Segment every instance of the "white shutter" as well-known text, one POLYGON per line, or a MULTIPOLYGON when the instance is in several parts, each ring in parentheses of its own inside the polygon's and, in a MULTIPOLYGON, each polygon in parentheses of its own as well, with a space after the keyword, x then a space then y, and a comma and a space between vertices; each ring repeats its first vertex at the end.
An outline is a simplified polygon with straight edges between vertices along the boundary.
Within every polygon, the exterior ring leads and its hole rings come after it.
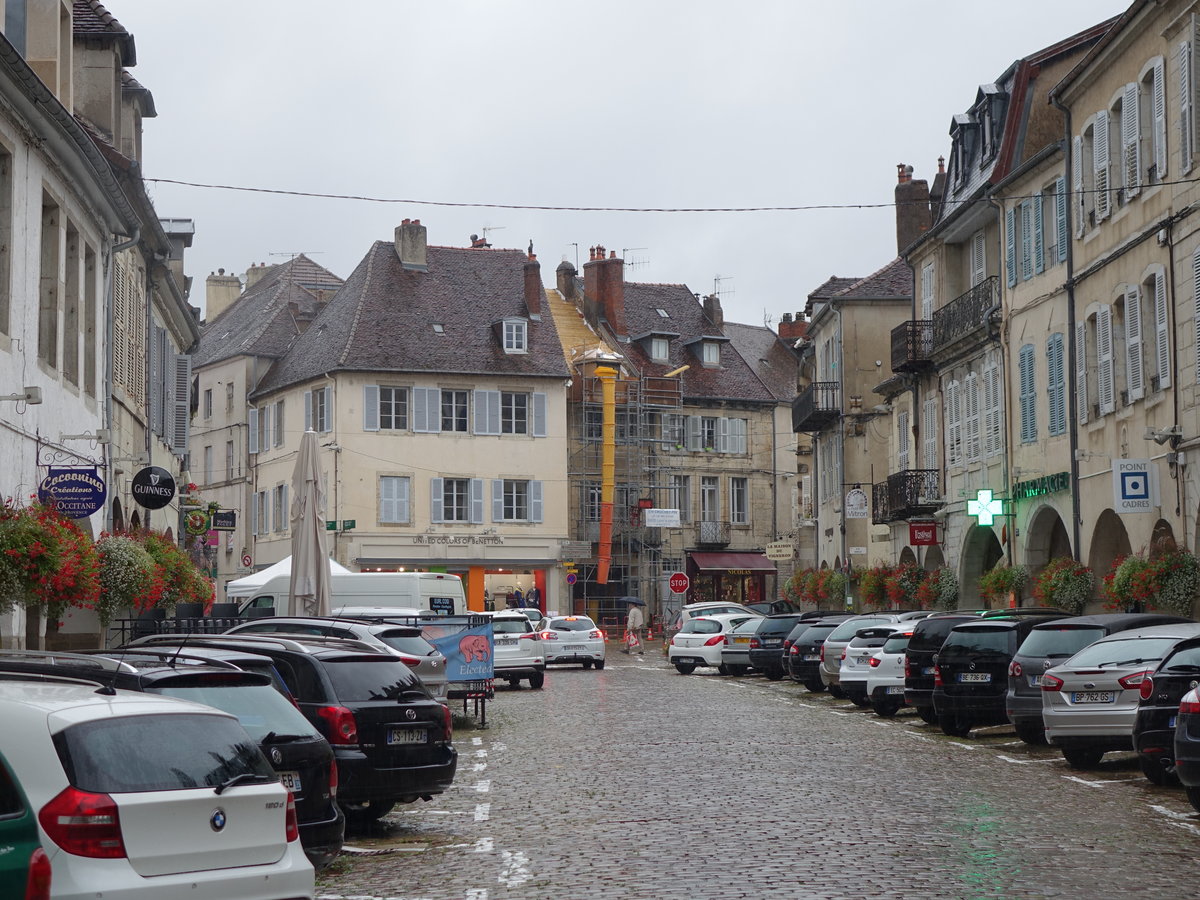
POLYGON ((432 523, 442 523, 444 519, 443 501, 444 485, 442 478, 430 478, 430 498, 431 502, 430 506, 432 523))
POLYGON ((283 446, 285 437, 284 423, 285 401, 281 399, 274 404, 274 439, 276 447, 283 446))
POLYGON ((932 320, 934 297, 934 266, 932 262, 924 265, 922 269, 921 290, 921 320, 926 321, 932 320))
POLYGON ((162 346, 160 340, 160 334, 164 331, 158 326, 153 324, 149 342, 149 383, 150 427, 153 433, 166 437, 163 414, 163 388, 164 384, 162 346))
POLYGON ((499 414, 500 396, 500 391, 475 390, 474 395, 474 430, 475 434, 496 435, 500 433, 500 418, 499 414))
POLYGON ((363 411, 364 419, 363 427, 364 431, 378 431, 380 427, 379 404, 379 385, 364 385, 363 411))
POLYGON ((718 427, 716 452, 726 453, 729 452, 729 418, 722 417, 717 420, 718 427))
POLYGON ((980 230, 973 234, 970 247, 971 286, 973 287, 983 282, 986 278, 986 237, 984 231, 980 230))
POLYGON ((1065 179, 1060 177, 1056 180, 1055 187, 1056 246, 1057 262, 1064 262, 1067 256, 1068 226, 1068 208, 1065 179))
POLYGON ((1131 402, 1144 397, 1143 337, 1141 319, 1140 294, 1138 287, 1130 287, 1125 296, 1126 369, 1126 374, 1128 398, 1131 402))
POLYGON ((266 452, 271 446, 271 418, 268 405, 259 410, 259 426, 260 430, 259 441, 259 446, 262 452, 266 452))
POLYGON ((1140 192, 1140 134, 1139 85, 1134 82, 1126 85, 1122 102, 1121 133, 1124 172, 1123 177, 1127 200, 1140 192))
POLYGON ((1043 197, 1043 193, 1039 192, 1034 195, 1032 210, 1033 214, 1033 268, 1035 273, 1042 273, 1045 268, 1045 247, 1043 197))
POLYGON ((504 521, 504 481, 501 479, 492 479, 492 522, 500 522, 504 521))
POLYGON ((313 416, 312 399, 312 391, 304 391, 304 430, 307 431, 313 429, 312 420, 313 416))
POLYGON ((1077 238, 1083 235, 1086 223, 1086 200, 1084 192, 1083 159, 1083 143, 1082 136, 1073 136, 1072 145, 1072 185, 1076 214, 1074 233, 1077 238))
POLYGON ((1087 377, 1086 335, 1086 323, 1080 323, 1076 324, 1075 345, 1076 393, 1077 419, 1079 424, 1086 424, 1089 420, 1087 377))
POLYGON ((1154 63, 1153 70, 1152 102, 1153 108, 1153 138, 1154 158, 1157 180, 1161 183, 1166 178, 1168 167, 1165 102, 1165 62, 1160 58, 1154 63))
POLYGON ((935 397, 930 397, 923 402, 923 430, 922 434, 923 452, 923 468, 930 470, 937 469, 937 401, 935 397))
POLYGON ((1169 314, 1165 280, 1162 272, 1156 272, 1154 278, 1154 299, 1156 359, 1160 390, 1170 386, 1172 370, 1170 348, 1169 314))
POLYGON ((976 373, 970 373, 964 381, 966 426, 967 456, 968 461, 973 461, 979 459, 981 455, 981 420, 979 379, 976 373))
POLYGON ((962 464, 962 424, 961 417, 962 409, 959 382, 953 381, 947 385, 945 396, 946 400, 947 444, 947 464, 951 466, 957 466, 962 464))
POLYGON ((1109 167, 1110 163, 1109 142, 1109 114, 1107 110, 1103 110, 1096 114, 1093 130, 1093 163, 1094 185, 1096 193, 1096 219, 1097 223, 1107 218, 1110 212, 1110 189, 1109 167))
POLYGON ((1100 416, 1114 412, 1115 407, 1113 372, 1112 321, 1110 307, 1104 306, 1098 309, 1096 318, 1098 399, 1100 416))
POLYGON ((1010 288, 1015 285, 1017 280, 1016 233, 1016 207, 1009 207, 1005 214, 1005 235, 1007 283, 1010 288))
POLYGON ((528 482, 529 496, 529 521, 535 523, 541 523, 543 520, 543 482, 534 480, 528 482))
POLYGON ((391 476, 382 476, 379 481, 379 518, 382 523, 395 523, 399 521, 396 510, 395 493, 395 486, 399 479, 391 476))
POLYGON ((698 451, 703 449, 702 442, 702 419, 698 416, 687 416, 687 441, 686 448, 690 451, 698 451))
POLYGON ((1192 46, 1190 38, 1180 44, 1178 54, 1178 66, 1180 77, 1180 113, 1179 122, 1181 165, 1181 171, 1184 175, 1191 171, 1194 146, 1193 113, 1191 80, 1192 54, 1192 46))
POLYGON ((188 450, 191 410, 191 363, 190 356, 178 353, 174 358, 174 386, 171 406, 168 414, 172 416, 171 441, 172 452, 178 456, 186 455, 188 450))
POLYGON ((469 484, 469 521, 473 524, 482 524, 484 520, 484 479, 470 479, 469 484))
POLYGON ((334 414, 332 403, 332 390, 331 386, 326 386, 323 390, 324 397, 323 412, 323 418, 320 431, 324 433, 331 432, 334 414))
POLYGON ((259 410, 252 408, 248 410, 248 431, 249 453, 254 454, 259 452, 259 430, 258 426, 259 410))
POLYGON ((414 387, 411 392, 412 402, 410 421, 411 431, 418 433, 438 433, 441 429, 440 398, 440 390, 436 388, 414 387))
POLYGON ((533 437, 547 437, 547 397, 546 393, 536 392, 532 394, 532 413, 533 437))
POLYGON ((898 470, 902 472, 910 469, 909 437, 909 411, 905 409, 897 412, 897 450, 898 470))
POLYGON ((747 451, 747 420, 740 418, 729 419, 729 447, 728 452, 736 454, 745 454, 747 451))

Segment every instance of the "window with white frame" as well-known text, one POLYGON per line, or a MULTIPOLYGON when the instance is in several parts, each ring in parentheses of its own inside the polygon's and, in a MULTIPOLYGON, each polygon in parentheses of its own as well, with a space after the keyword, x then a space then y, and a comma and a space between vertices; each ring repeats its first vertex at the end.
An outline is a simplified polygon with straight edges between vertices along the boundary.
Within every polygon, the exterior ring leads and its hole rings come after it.
POLYGON ((930 321, 933 317, 935 276, 934 262, 930 261, 924 264, 921 271, 921 320, 930 321))
POLYGON ((585 482, 581 485, 582 497, 583 517, 586 522, 600 522, 601 514, 602 493, 600 484, 596 482, 585 482))
POLYGON ((203 484, 213 484, 213 447, 210 445, 203 448, 203 484))
POLYGON ((669 356, 669 339, 662 337, 653 337, 650 342, 651 355, 651 359, 657 362, 664 362, 668 360, 669 356))
POLYGON ((527 349, 527 322, 519 319, 508 319, 503 322, 504 347, 505 353, 525 353, 527 349))
POLYGON ((714 522, 719 521, 720 514, 719 497, 719 478, 715 476, 702 476, 700 487, 701 522, 714 522))
POLYGON ((731 477, 730 482, 730 520, 732 524, 741 525, 748 524, 748 479, 744 477, 731 477))
POLYGON ((379 479, 379 490, 378 497, 379 503, 378 516, 380 524, 410 524, 410 480, 409 476, 381 475, 379 479))
POLYGON ((691 521, 690 508, 690 475, 670 475, 668 484, 669 500, 670 507, 678 509, 681 523, 687 523, 691 521))
POLYGON ((290 518, 290 510, 288 504, 288 492, 289 486, 286 484, 276 485, 272 492, 272 502, 275 532, 281 533, 286 531, 290 518))
POLYGON ((715 341, 703 341, 701 344, 701 360, 704 366, 718 366, 720 363, 720 344, 715 341))
POLYGON ((1053 333, 1047 340, 1046 352, 1048 387, 1048 433, 1052 436, 1063 435, 1066 431, 1067 412, 1066 405, 1066 388, 1064 354, 1065 350, 1065 341, 1062 333, 1053 333))
POLYGON ((501 430, 503 434, 528 434, 529 402, 529 395, 524 393, 508 392, 501 392, 501 430))
POLYGON ((485 435, 518 434, 530 434, 534 437, 546 437, 546 393, 529 393, 475 390, 473 400, 474 433, 485 435))
POLYGON ((446 522, 465 522, 472 521, 471 512, 471 479, 459 478, 434 478, 432 482, 432 520, 439 523, 446 522))
POLYGON ((446 432, 466 433, 468 429, 468 391, 464 390, 442 389, 440 393, 441 417, 441 431, 446 432))
POLYGON ((1025 344, 1020 349, 1018 355, 1018 368, 1020 423, 1020 438, 1023 444, 1036 441, 1037 437, 1036 412, 1037 394, 1036 390, 1035 351, 1032 344, 1025 344))
POLYGON ((702 416, 700 419, 700 427, 701 445, 704 450, 716 450, 718 445, 719 421, 717 417, 702 416))
POLYGON ((542 482, 533 480, 507 479, 496 479, 492 481, 493 491, 493 521, 502 522, 528 522, 537 523, 542 521, 542 482))
POLYGON ((305 424, 305 430, 313 430, 319 433, 326 433, 332 431, 331 386, 324 387, 304 392, 305 424))
POLYGON ((213 392, 211 388, 206 388, 203 392, 203 418, 207 420, 212 418, 213 410, 213 392))
POLYGON ((283 446, 285 439, 284 419, 285 400, 281 399, 272 404, 273 414, 273 424, 274 446, 279 447, 283 446))
POLYGON ((387 386, 381 385, 378 387, 379 407, 379 429, 384 430, 408 430, 408 389, 404 387, 387 386))

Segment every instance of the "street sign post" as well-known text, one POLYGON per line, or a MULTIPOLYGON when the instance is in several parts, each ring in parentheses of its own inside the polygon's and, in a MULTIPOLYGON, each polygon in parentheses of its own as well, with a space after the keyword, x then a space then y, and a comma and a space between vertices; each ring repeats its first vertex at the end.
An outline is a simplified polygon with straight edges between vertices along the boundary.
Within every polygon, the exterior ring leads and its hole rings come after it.
POLYGON ((676 594, 683 594, 687 592, 690 586, 690 579, 685 573, 679 572, 675 572, 670 576, 668 584, 671 591, 676 594))

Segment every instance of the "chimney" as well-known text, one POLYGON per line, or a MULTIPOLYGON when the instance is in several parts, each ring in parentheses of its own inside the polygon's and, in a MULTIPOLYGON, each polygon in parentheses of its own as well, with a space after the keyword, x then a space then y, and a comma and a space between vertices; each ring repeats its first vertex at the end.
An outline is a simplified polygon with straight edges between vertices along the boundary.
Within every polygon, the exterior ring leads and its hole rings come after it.
POLYGON ((573 301, 575 297, 577 271, 569 261, 565 260, 556 268, 556 286, 558 291, 565 299, 573 301))
POLYGON ((428 272, 427 257, 427 231, 418 219, 406 219, 395 229, 394 246, 403 269, 413 271, 428 272))
POLYGON ((529 316, 532 320, 541 320, 541 302, 544 290, 541 282, 540 271, 540 264, 537 260, 536 254, 530 253, 524 265, 524 295, 526 308, 529 316))
POLYGON ((245 273, 246 280, 245 285, 246 289, 250 288, 260 280, 267 270, 267 266, 265 262, 261 262, 256 266, 252 263, 245 273))
POLYGON ((802 313, 798 312, 794 316, 789 313, 784 313, 778 326, 778 334, 781 339, 791 342, 805 337, 808 323, 804 319, 802 313))
POLYGON ((225 270, 221 268, 217 273, 210 273, 206 280, 205 309, 206 321, 212 321, 236 301, 240 294, 242 286, 240 280, 237 276, 225 274, 225 270))
POLYGON ((609 258, 605 257, 605 248, 598 245, 589 249, 589 261, 584 267, 585 313, 588 308, 596 309, 607 322, 613 333, 620 338, 628 335, 624 312, 623 260, 613 251, 609 258))
POLYGON ((898 164, 898 181, 895 194, 897 249, 899 253, 911 245, 931 227, 932 216, 928 183, 924 180, 916 180, 912 178, 913 169, 911 165, 898 164))
POLYGON ((705 297, 703 303, 703 308, 705 316, 709 319, 711 323, 719 329, 723 324, 723 311, 719 299, 716 294, 712 294, 705 297))

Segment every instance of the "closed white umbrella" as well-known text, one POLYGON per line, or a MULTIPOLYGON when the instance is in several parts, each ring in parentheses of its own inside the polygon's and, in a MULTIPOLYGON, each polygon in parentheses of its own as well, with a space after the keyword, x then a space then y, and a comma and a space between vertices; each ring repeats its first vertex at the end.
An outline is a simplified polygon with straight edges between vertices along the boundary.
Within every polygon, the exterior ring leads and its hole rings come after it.
POLYGON ((330 616, 330 569, 326 539, 325 500, 319 456, 317 434, 311 429, 303 434, 292 480, 291 527, 292 531, 290 609, 303 610, 307 615, 330 616))

